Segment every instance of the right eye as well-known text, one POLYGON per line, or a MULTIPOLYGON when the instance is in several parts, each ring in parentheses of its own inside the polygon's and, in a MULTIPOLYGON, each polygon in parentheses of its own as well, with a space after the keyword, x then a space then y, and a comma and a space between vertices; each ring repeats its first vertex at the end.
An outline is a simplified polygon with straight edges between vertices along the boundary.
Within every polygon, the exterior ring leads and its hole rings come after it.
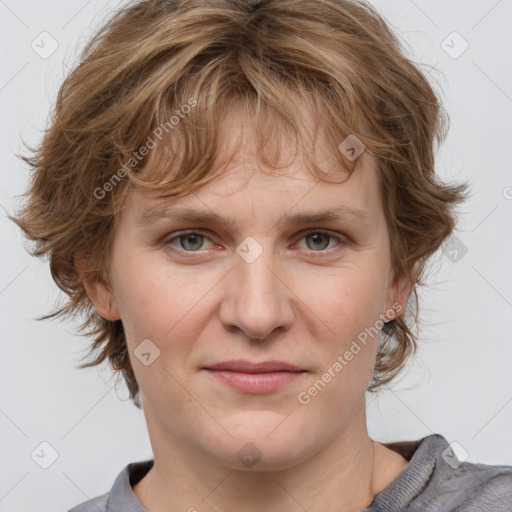
POLYGON ((210 239, 203 233, 198 231, 188 231, 175 234, 173 237, 165 239, 164 244, 171 247, 171 250, 183 251, 188 252, 196 252, 200 249, 203 244, 202 242, 206 239, 210 239), (180 246, 178 249, 173 243, 174 241, 178 241, 180 246))

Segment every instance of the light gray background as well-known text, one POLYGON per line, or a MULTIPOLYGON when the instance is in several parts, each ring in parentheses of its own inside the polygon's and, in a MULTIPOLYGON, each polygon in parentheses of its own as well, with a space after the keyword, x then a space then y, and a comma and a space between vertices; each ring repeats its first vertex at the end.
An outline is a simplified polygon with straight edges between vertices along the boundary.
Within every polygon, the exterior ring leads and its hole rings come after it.
MULTIPOLYGON (((421 291, 422 323, 420 350, 404 379, 392 389, 369 401, 368 411, 370 436, 379 441, 414 439, 436 432, 460 444, 468 453, 468 461, 512 465, 512 344, 510 326, 512 307, 512 175, 510 162, 512 103, 511 51, 512 47, 512 0, 453 1, 391 0, 374 3, 401 35, 416 60, 442 90, 452 122, 450 135, 438 154, 439 172, 446 181, 470 179, 475 192, 462 210, 456 244, 449 251, 467 248, 466 254, 440 251, 434 260, 428 287, 421 291), (468 42, 469 48, 456 59, 463 43, 454 30, 468 42)), ((128 401, 125 387, 114 387, 108 368, 81 370, 75 368, 88 340, 72 335, 73 325, 33 320, 63 300, 51 279, 47 262, 34 260, 25 252, 21 235, 1 211, 0 224, 1 257, 0 274, 1 365, 0 370, 0 512, 52 512, 64 510, 110 489, 115 477, 127 463, 152 457, 143 414, 128 401), (58 452, 58 459, 46 470, 36 464, 30 454, 45 440, 58 452)), ((22 192, 27 184, 28 170, 13 154, 21 149, 20 136, 30 143, 37 142, 60 83, 92 29, 122 2, 91 0, 0 0, 1 65, 0 70, 1 139, 0 150, 0 205, 12 213, 16 195, 22 192), (44 60, 30 47, 33 40, 41 47, 41 32, 46 31, 58 42, 58 49, 44 60)))

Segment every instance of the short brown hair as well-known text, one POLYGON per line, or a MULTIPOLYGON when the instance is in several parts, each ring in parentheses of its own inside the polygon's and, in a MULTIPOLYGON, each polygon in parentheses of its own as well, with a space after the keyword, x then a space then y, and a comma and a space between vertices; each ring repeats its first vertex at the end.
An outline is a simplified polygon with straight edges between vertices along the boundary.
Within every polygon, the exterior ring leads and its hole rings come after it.
MULTIPOLYGON (((418 316, 416 285, 422 285, 425 263, 455 228, 454 207, 467 196, 467 184, 442 184, 434 170, 434 145, 445 139, 447 118, 437 95, 418 66, 408 58, 399 41, 373 6, 359 0, 145 0, 119 10, 93 37, 83 51, 78 65, 70 72, 60 88, 52 118, 39 146, 23 158, 33 170, 25 204, 13 219, 36 246, 30 251, 37 256, 48 255, 53 279, 70 298, 66 305, 44 317, 85 315, 79 330, 94 339, 88 354, 96 357, 80 367, 93 366, 107 360, 114 372, 122 372, 134 403, 139 407, 138 386, 130 361, 122 321, 106 321, 97 314, 87 295, 74 259, 79 252, 89 255, 95 263, 92 272, 109 284, 110 249, 116 221, 126 195, 135 186, 167 198, 184 196, 220 174, 212 169, 221 116, 237 103, 258 119, 258 155, 268 167, 276 168, 282 133, 293 134, 303 148, 309 131, 299 122, 297 104, 309 105, 316 126, 321 128, 338 170, 353 171, 355 163, 338 148, 348 135, 357 137, 378 161, 381 196, 389 229, 394 276, 407 275, 414 285, 411 296, 417 301, 410 322, 402 315, 385 324, 370 388, 372 392, 395 377, 417 347, 417 336, 411 330, 418 316), (146 166, 148 150, 154 143, 163 149, 151 154, 166 165, 146 166), (263 153, 274 144, 273 160, 263 153)), ((328 180, 308 154, 308 169, 321 180, 328 180)))

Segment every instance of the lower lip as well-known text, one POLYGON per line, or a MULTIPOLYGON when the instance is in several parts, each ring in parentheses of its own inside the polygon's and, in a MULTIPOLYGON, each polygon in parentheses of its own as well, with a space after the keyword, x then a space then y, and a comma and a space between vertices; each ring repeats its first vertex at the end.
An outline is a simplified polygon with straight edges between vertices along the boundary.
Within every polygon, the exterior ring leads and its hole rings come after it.
POLYGON ((212 370, 206 370, 213 376, 233 388, 248 393, 269 393, 277 390, 297 380, 304 372, 289 372, 285 371, 281 372, 261 373, 243 373, 230 371, 212 370))

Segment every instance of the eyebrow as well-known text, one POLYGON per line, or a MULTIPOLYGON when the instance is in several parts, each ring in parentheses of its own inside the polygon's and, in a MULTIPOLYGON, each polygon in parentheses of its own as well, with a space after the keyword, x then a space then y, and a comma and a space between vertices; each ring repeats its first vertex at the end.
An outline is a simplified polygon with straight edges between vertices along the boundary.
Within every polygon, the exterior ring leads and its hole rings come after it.
MULTIPOLYGON (((174 206, 155 206, 145 211, 138 219, 136 223, 139 226, 146 226, 152 224, 160 219, 168 219, 177 222, 187 222, 205 225, 219 226, 221 225, 232 228, 236 222, 231 218, 225 218, 214 212, 206 210, 199 210, 192 208, 186 208, 174 206)), ((334 208, 323 210, 319 210, 305 211, 293 214, 287 214, 277 222, 292 226, 315 224, 330 221, 340 221, 357 222, 365 224, 370 222, 370 217, 366 211, 354 208, 347 205, 341 205, 334 208)))

